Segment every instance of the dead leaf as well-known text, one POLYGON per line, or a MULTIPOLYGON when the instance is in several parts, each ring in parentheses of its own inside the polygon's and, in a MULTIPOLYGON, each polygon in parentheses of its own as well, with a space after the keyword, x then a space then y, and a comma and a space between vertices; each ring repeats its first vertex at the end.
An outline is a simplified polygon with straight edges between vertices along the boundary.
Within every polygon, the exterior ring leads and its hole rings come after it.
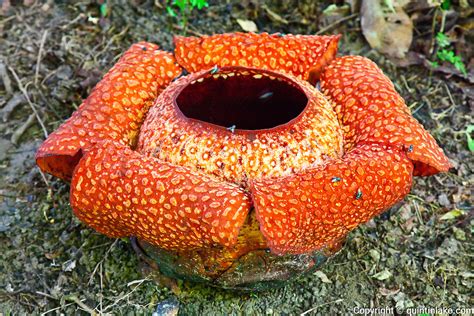
POLYGON ((237 19, 237 22, 244 31, 249 32, 258 32, 258 29, 256 25, 253 21, 249 20, 247 20, 237 19))
POLYGON ((332 283, 332 282, 327 276, 325 273, 319 270, 315 272, 315 275, 324 283, 332 283))
POLYGON ((399 59, 404 58, 411 44, 413 35, 413 24, 409 16, 403 10, 400 2, 396 1, 392 1, 393 11, 388 7, 384 5, 385 1, 381 0, 363 0, 361 8, 361 22, 362 32, 372 48, 390 57, 399 59))
POLYGON ((401 290, 399 289, 391 289, 383 288, 383 287, 379 289, 379 293, 384 296, 392 296, 396 294, 401 290))

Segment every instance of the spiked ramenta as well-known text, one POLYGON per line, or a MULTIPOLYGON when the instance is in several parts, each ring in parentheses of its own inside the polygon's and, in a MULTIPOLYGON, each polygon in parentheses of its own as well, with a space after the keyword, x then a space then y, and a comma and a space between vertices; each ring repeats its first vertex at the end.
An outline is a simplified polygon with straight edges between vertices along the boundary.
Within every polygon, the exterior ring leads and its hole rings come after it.
POLYGON ((110 237, 136 237, 135 248, 141 251, 167 275, 230 287, 261 288, 262 281, 268 282, 285 280, 316 267, 328 256, 335 252, 348 232, 400 201, 410 190, 413 175, 425 176, 447 171, 451 165, 434 140, 412 116, 391 82, 373 62, 360 56, 336 57, 338 36, 317 36, 235 33, 200 37, 175 37, 175 56, 149 43, 134 44, 104 77, 76 112, 44 142, 37 153, 37 162, 42 170, 71 182, 71 204, 76 215, 89 226, 110 237), (190 73, 175 80, 182 72, 182 67, 190 73), (313 86, 319 81, 322 93, 313 86))

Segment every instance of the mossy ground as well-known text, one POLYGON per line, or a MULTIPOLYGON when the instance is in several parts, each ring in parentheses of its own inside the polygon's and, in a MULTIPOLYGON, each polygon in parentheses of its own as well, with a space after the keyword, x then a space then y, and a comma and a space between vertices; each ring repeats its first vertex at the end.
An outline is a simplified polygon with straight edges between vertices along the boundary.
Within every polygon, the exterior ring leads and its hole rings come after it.
MULTIPOLYGON (((68 184, 47 176, 43 179, 34 163, 34 152, 44 137, 40 126, 35 120, 14 146, 9 139, 32 112, 31 106, 37 108, 48 131, 54 130, 80 103, 100 77, 131 43, 141 40, 156 42, 164 49, 172 49, 172 34, 183 33, 164 9, 150 1, 136 1, 108 6, 108 19, 98 20, 99 7, 94 1, 56 3, 39 1, 31 6, 14 6, 6 17, 0 18, 0 60, 9 70, 14 94, 23 95, 12 71, 17 75, 31 101, 22 103, 5 122, 1 122, 0 159, 0 314, 87 314, 88 308, 98 313, 127 314, 151 314, 159 302, 175 294, 139 273, 137 258, 127 240, 111 240, 88 229, 72 216, 68 201, 68 184), (42 59, 37 60, 42 45, 42 59)), ((178 283, 179 314, 187 315, 292 315, 306 312, 310 315, 348 314, 356 307, 472 307, 473 254, 472 249, 472 193, 474 158, 468 150, 463 131, 472 119, 472 105, 454 77, 448 80, 419 67, 398 68, 370 49, 361 37, 357 17, 338 26, 344 33, 340 46, 342 53, 362 54, 376 60, 392 79, 419 121, 430 131, 444 148, 455 167, 451 173, 416 180, 411 194, 397 207, 351 233, 344 249, 318 272, 304 277, 283 288, 261 293, 237 293, 185 283, 178 283), (450 219, 446 213, 457 215, 450 219)), ((317 17, 327 4, 310 1, 287 2, 274 0, 266 5, 269 10, 287 18, 289 23, 285 24, 253 1, 245 1, 245 5, 212 3, 206 11, 195 12, 190 16, 188 34, 208 33, 240 30, 235 18, 256 20, 259 31, 314 34, 318 29, 317 17)), ((0 108, 13 96, 0 84, 0 108)))

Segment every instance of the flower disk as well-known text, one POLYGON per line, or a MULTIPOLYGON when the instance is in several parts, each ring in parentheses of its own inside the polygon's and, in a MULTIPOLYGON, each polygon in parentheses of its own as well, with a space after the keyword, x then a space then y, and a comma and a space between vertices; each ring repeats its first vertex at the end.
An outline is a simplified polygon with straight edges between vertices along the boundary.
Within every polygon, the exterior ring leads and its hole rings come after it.
MULTIPOLYGON (((321 164, 329 158, 339 158, 342 154, 342 135, 339 124, 330 104, 321 93, 307 83, 295 78, 291 79, 275 72, 250 68, 231 67, 219 69, 217 74, 207 71, 192 74, 179 79, 168 87, 158 98, 155 104, 150 110, 142 129, 137 150, 147 156, 154 156, 164 161, 202 171, 215 176, 221 180, 239 184, 247 188, 247 180, 265 177, 277 177, 291 174, 312 166, 321 164), (230 109, 230 103, 241 95, 245 95, 248 103, 250 99, 251 88, 241 86, 247 79, 259 92, 258 85, 266 86, 279 82, 296 87, 305 98, 304 111, 291 121, 274 128, 259 130, 240 130, 238 125, 234 131, 201 121, 187 118, 180 111, 178 107, 183 90, 191 85, 197 90, 190 96, 191 106, 198 107, 200 97, 206 94, 206 91, 227 90, 234 91, 236 95, 229 96, 225 95, 220 99, 216 91, 203 103, 210 104, 212 100, 219 99, 215 106, 224 109, 230 109)), ((266 107, 271 110, 266 103, 259 103, 254 106, 266 107)), ((255 119, 263 121, 268 113, 255 119)), ((271 91, 276 94, 278 89, 276 85, 271 91)), ((291 108, 291 103, 284 106, 291 108)), ((242 104, 238 110, 243 111, 242 104)), ((216 117, 216 112, 210 113, 216 117)))

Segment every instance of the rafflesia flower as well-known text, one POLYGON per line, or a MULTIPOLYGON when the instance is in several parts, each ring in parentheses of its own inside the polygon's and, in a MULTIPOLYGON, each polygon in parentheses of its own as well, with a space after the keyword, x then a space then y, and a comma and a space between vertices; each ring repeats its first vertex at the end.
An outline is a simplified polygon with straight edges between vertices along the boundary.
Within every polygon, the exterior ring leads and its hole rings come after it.
POLYGON ((317 266, 321 259, 336 251, 347 233, 403 199, 410 190, 413 176, 426 176, 449 170, 450 164, 436 142, 413 117, 392 83, 372 61, 359 56, 335 57, 339 36, 316 36, 236 33, 200 37, 176 37, 174 56, 149 43, 134 44, 104 77, 71 118, 50 135, 37 152, 37 162, 41 170, 71 182, 71 204, 76 216, 90 227, 110 237, 136 237, 140 247, 164 274, 178 277, 209 281, 228 287, 285 279, 317 266), (319 82, 321 93, 315 86, 319 82))

